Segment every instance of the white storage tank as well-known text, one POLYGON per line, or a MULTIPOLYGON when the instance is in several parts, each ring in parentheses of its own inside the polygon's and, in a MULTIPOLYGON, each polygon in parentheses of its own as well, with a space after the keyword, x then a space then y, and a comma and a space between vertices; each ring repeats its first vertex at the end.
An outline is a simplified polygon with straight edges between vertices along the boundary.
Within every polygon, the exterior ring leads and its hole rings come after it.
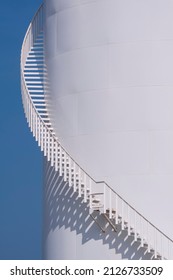
MULTIPOLYGON (((97 181, 104 180, 117 192, 143 215, 171 238, 173 237, 173 209, 172 205, 173 187, 173 74, 173 1, 166 0, 45 0, 45 18, 44 22, 45 50, 45 60, 50 83, 49 102, 49 112, 56 132, 62 144, 76 161, 97 181)), ((150 258, 149 254, 144 256, 143 251, 139 251, 136 245, 124 244, 119 250, 119 244, 123 243, 123 235, 114 241, 112 248, 106 238, 107 234, 110 238, 113 234, 111 230, 106 234, 101 233, 96 223, 91 223, 91 218, 85 207, 79 200, 71 199, 72 193, 45 160, 45 240, 44 257, 50 259, 87 259, 150 258), (75 218, 76 209, 82 213, 80 219, 75 218)))

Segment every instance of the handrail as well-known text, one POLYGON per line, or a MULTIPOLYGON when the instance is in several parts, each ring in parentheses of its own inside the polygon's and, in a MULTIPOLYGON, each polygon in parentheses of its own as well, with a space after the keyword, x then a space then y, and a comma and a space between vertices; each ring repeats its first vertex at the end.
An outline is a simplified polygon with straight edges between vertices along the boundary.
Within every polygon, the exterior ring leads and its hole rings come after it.
POLYGON ((52 126, 50 129, 38 112, 27 87, 27 84, 25 80, 24 71, 26 61, 29 54, 34 45, 34 43, 43 28, 43 4, 41 6, 35 15, 27 30, 22 46, 21 57, 21 77, 22 97, 24 109, 30 127, 42 151, 44 151, 44 155, 51 161, 51 165, 55 167, 55 170, 60 172, 60 175, 64 175, 64 180, 69 180, 69 186, 74 186, 74 191, 78 190, 80 197, 84 192, 84 199, 85 203, 89 200, 91 210, 93 206, 92 196, 99 197, 101 203, 96 205, 104 214, 108 212, 110 220, 114 219, 116 223, 121 223, 122 230, 126 229, 128 232, 128 236, 134 234, 134 240, 136 241, 140 240, 141 246, 146 247, 149 253, 153 252, 155 258, 159 256, 163 259, 168 259, 173 258, 173 240, 170 238, 155 226, 134 208, 104 181, 95 181, 72 157, 61 144, 52 131, 52 126), (79 179, 78 187, 76 187, 76 180, 79 179), (89 186, 89 195, 87 195, 87 189, 89 186), (68 162, 69 167, 66 166, 68 162))
POLYGON ((145 220, 152 226, 156 228, 157 230, 158 231, 169 240, 173 243, 173 240, 170 238, 164 233, 159 229, 152 223, 148 220, 138 211, 132 206, 113 189, 104 181, 95 181, 96 183, 101 184, 106 184, 108 187, 109 188, 122 200, 130 207, 145 220))

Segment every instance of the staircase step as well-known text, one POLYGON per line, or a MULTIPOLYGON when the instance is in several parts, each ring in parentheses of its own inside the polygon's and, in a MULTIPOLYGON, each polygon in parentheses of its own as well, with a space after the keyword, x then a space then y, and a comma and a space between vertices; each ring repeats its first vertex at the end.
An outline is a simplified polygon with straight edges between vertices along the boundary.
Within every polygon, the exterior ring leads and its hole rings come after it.
POLYGON ((27 83, 27 85, 30 92, 31 90, 29 89, 35 90, 33 89, 41 90, 43 93, 43 86, 41 82, 40 84, 38 83, 33 85, 31 81, 30 83, 27 83))
POLYGON ((95 211, 100 211, 100 209, 104 207, 103 204, 99 204, 101 205, 91 205, 91 209, 95 211))
POLYGON ((100 203, 100 200, 98 199, 92 199, 92 203, 100 203))

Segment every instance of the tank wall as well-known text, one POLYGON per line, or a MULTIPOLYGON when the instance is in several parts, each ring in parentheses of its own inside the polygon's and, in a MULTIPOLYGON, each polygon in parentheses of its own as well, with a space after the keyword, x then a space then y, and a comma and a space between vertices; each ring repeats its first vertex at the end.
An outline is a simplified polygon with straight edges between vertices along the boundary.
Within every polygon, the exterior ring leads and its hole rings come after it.
POLYGON ((45 39, 46 61, 51 87, 50 98, 52 107, 50 113, 53 117, 53 122, 59 138, 64 146, 82 167, 97 180, 105 180, 140 212, 152 222, 171 237, 173 237, 172 221, 173 217, 172 205, 173 163, 173 75, 173 2, 169 0, 92 0, 88 1, 76 0, 69 1, 61 0, 45 0, 46 11, 45 24, 45 39))

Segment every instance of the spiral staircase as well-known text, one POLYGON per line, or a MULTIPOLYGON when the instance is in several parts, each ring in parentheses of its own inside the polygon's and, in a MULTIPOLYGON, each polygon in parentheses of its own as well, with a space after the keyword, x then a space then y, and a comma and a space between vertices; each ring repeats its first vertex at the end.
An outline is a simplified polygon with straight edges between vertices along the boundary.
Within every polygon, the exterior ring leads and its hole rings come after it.
POLYGON ((134 242, 138 242, 141 247, 145 249, 146 253, 150 253, 153 259, 173 259, 173 241, 151 223, 130 205, 109 186, 104 181, 100 182, 96 182, 90 175, 85 172, 64 148, 59 141, 53 130, 47 109, 45 96, 46 78, 46 68, 44 62, 44 46, 43 23, 43 4, 36 14, 28 28, 22 47, 21 56, 21 88, 23 105, 26 118, 31 131, 42 151, 47 159, 59 174, 68 184, 78 196, 82 198, 84 203, 88 205, 90 215, 104 233, 105 230, 99 222, 93 213, 98 213, 103 216, 110 225, 117 235, 117 227, 121 227, 121 231, 126 231, 127 235, 132 237, 134 242))

